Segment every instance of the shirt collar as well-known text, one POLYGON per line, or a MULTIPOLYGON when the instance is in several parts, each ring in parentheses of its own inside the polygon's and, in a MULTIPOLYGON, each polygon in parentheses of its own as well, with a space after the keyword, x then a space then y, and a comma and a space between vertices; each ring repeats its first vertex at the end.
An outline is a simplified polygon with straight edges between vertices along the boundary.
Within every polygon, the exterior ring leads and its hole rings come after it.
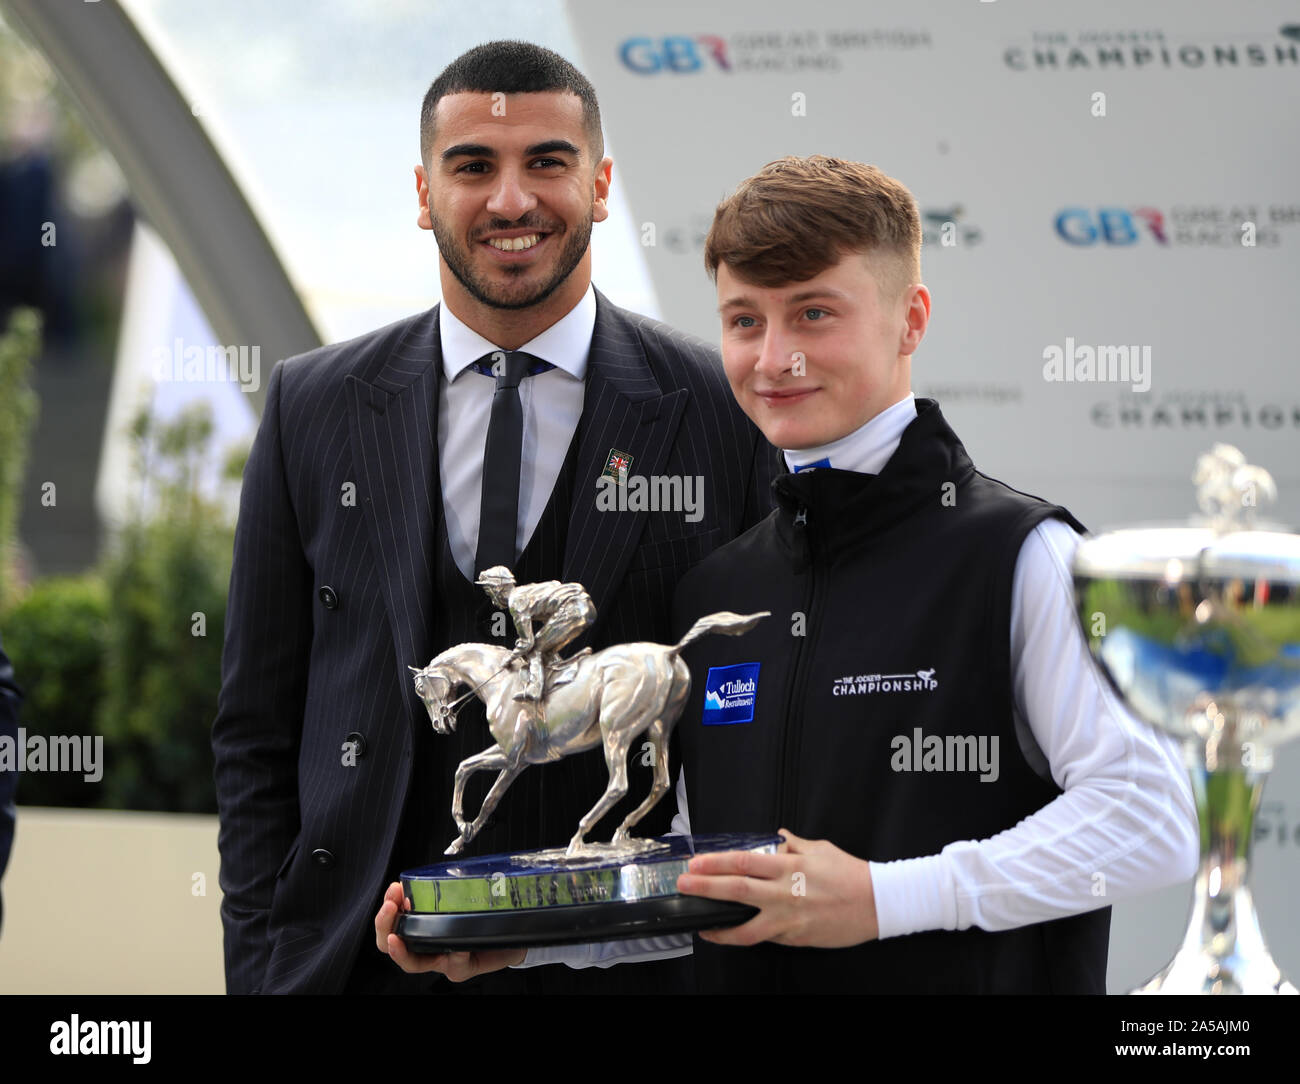
POLYGON ((789 470, 796 472, 803 468, 817 466, 868 473, 878 474, 898 447, 904 430, 917 416, 915 397, 910 391, 905 398, 882 411, 856 430, 830 443, 812 448, 783 451, 789 470))
MULTIPOLYGON (((561 318, 519 349, 550 363, 579 380, 584 380, 597 311, 593 285, 589 283, 588 288, 578 303, 561 318)), ((440 308, 439 330, 444 376, 448 382, 452 381, 470 365, 485 355, 502 348, 492 343, 467 326, 444 303, 440 308)))
POLYGON ((822 469, 777 475, 771 488, 782 513, 775 518, 776 529, 791 551, 807 558, 807 531, 795 525, 800 522, 821 534, 832 549, 893 528, 918 509, 930 506, 946 482, 963 491, 977 472, 965 450, 933 399, 921 397, 914 399, 916 417, 904 429, 894 451, 876 474, 848 469, 822 469))

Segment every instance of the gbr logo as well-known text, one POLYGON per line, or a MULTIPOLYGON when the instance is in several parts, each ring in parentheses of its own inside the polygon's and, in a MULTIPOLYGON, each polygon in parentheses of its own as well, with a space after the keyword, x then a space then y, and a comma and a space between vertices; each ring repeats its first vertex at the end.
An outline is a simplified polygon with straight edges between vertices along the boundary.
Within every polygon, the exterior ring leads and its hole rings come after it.
POLYGON ((624 40, 619 49, 620 59, 624 66, 635 73, 648 75, 661 72, 690 73, 711 69, 731 71, 731 64, 727 55, 726 43, 720 36, 703 34, 691 36, 637 37, 624 40))
POLYGON ((1132 245, 1148 235, 1159 244, 1168 244, 1163 213, 1155 208, 1141 207, 1130 210, 1118 207, 1104 207, 1093 209, 1081 207, 1066 207, 1058 213, 1055 220, 1056 233, 1066 242, 1081 246, 1097 244, 1120 245, 1132 245))

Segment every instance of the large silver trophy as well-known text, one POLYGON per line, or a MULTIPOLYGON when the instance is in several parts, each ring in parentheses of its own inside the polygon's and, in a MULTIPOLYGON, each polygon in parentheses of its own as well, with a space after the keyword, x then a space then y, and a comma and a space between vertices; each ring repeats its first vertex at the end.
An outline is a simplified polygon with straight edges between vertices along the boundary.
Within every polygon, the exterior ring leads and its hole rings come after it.
POLYGON ((752 629, 767 612, 743 616, 725 611, 701 617, 677 644, 627 643, 562 658, 559 651, 595 619, 595 607, 580 584, 554 582, 516 585, 507 568, 485 570, 478 581, 497 605, 509 611, 520 637, 514 648, 485 643, 463 643, 441 653, 422 668, 411 667, 416 689, 438 734, 455 729, 457 707, 472 695, 483 701, 493 744, 458 765, 451 804, 459 833, 445 853, 458 856, 474 840, 516 777, 527 768, 601 746, 609 771, 607 788, 577 826, 567 847, 460 859, 403 872, 400 880, 412 907, 399 918, 397 933, 416 951, 528 946, 649 936, 737 924, 756 913, 752 907, 677 894, 675 883, 694 853, 723 850, 776 851, 777 835, 666 836, 654 841, 634 837, 631 831, 670 789, 669 738, 691 688, 690 671, 679 655, 690 642, 711 632, 737 636, 752 629), (586 841, 587 834, 629 791, 627 755, 643 741, 653 746, 654 772, 650 792, 623 820, 608 843, 586 841), (472 821, 462 809, 466 781, 479 771, 498 774, 472 821))
POLYGON ((1272 478, 1229 445, 1219 445, 1199 459, 1194 477, 1203 518, 1184 526, 1123 529, 1083 540, 1073 563, 1077 610, 1095 659, 1118 692, 1145 723, 1184 740, 1200 822, 1201 854, 1189 927, 1175 959, 1134 993, 1297 993, 1268 954, 1248 886, 1254 819, 1275 748, 1300 733, 1300 533, 1255 519, 1259 507, 1277 496, 1272 478))

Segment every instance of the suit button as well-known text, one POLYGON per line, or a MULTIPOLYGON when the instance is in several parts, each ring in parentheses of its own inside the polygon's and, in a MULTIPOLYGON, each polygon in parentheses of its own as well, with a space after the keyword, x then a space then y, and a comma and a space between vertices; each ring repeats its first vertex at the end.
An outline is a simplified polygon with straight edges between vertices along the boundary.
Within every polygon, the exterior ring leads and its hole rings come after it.
POLYGON ((332 868, 335 863, 335 857, 329 850, 322 848, 317 848, 312 853, 312 858, 320 867, 325 869, 332 868))
POLYGON ((321 587, 318 593, 320 600, 327 609, 334 610, 338 608, 339 603, 337 594, 332 587, 326 585, 321 587))
POLYGON ((360 758, 365 754, 366 744, 364 737, 360 732, 350 732, 345 739, 345 744, 352 744, 355 758, 360 758))

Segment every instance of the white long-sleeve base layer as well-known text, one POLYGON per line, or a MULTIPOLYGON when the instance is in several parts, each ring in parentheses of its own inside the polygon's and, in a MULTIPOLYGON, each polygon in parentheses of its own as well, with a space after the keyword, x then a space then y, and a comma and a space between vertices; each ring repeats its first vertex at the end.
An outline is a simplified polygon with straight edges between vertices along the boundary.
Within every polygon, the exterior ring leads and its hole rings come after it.
MULTIPOLYGON (((1049 518, 1028 535, 1019 553, 1013 581, 1011 648, 1017 739, 1029 763, 1044 777, 1049 774, 1064 793, 1012 828, 984 840, 955 841, 934 855, 870 865, 880 938, 934 929, 999 931, 1090 910, 1194 876, 1198 854, 1198 821, 1179 743, 1145 726, 1122 705, 1091 660, 1073 605, 1071 562, 1081 537, 1064 521, 1049 518)), ((659 938, 529 950, 522 967, 561 962, 577 967, 671 958, 691 952, 690 935, 672 935, 659 938)), ((684 772, 678 772, 674 833, 690 832, 684 772)))

